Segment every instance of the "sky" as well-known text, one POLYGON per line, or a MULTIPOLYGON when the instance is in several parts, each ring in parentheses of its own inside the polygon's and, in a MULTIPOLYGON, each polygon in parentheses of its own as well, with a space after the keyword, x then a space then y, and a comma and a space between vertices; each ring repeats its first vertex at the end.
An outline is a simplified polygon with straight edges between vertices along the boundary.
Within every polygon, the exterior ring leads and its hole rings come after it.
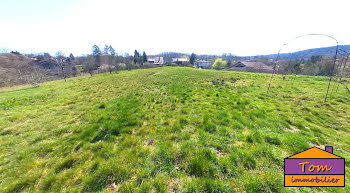
POLYGON ((112 45, 119 54, 128 53, 132 54, 134 50, 145 51, 148 55, 171 51, 175 52, 203 54, 215 54, 230 53, 241 56, 270 54, 276 53, 284 43, 282 52, 287 52, 318 47, 333 46, 337 43, 330 38, 322 36, 309 36, 293 39, 297 36, 312 33, 327 34, 336 38, 341 45, 350 44, 349 0, 234 0, 135 0, 0 0, 0 49, 16 50, 27 53, 47 52, 51 54, 61 51, 67 54, 71 53, 75 55, 90 54, 92 46, 96 44, 102 49, 105 44, 112 45))

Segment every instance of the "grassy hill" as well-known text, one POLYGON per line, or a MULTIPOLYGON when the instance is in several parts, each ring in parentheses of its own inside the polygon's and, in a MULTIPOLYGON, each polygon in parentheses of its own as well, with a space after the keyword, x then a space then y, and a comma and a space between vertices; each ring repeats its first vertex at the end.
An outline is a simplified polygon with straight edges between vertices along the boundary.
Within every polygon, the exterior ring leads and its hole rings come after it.
POLYGON ((47 82, 36 88, 25 86, 0 89, 0 192, 93 192, 97 191, 112 192, 225 192, 350 192, 350 96, 341 85, 338 92, 333 91, 328 102, 323 104, 325 90, 328 82, 326 77, 299 76, 292 82, 293 76, 287 76, 287 80, 283 81, 281 76, 276 76, 270 94, 265 94, 270 75, 238 72, 230 72, 174 67, 144 69, 108 74, 71 78, 66 83, 62 80, 47 82), (284 158, 313 146, 324 148, 324 145, 332 145, 336 154, 346 158, 346 188, 283 188, 283 162, 284 158))

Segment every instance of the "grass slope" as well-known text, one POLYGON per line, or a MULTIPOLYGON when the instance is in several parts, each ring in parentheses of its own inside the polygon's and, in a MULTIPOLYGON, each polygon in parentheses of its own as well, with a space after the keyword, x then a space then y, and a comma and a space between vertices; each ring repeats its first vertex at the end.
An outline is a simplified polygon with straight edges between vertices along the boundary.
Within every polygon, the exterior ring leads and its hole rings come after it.
POLYGON ((269 75, 249 73, 199 70, 188 68, 167 67, 163 68, 125 71, 114 74, 100 74, 93 77, 81 77, 68 79, 66 83, 61 80, 44 83, 39 88, 23 87, 7 88, 0 90, 0 192, 94 192, 98 191, 143 192, 318 192, 350 192, 350 96, 341 86, 336 94, 334 90, 328 103, 323 103, 327 79, 323 77, 298 76, 292 84, 292 75, 284 82, 280 76, 276 76, 270 95, 266 95, 266 91, 269 75), (321 147, 328 145, 334 146, 335 154, 346 158, 346 188, 283 188, 283 158, 315 145, 321 147))

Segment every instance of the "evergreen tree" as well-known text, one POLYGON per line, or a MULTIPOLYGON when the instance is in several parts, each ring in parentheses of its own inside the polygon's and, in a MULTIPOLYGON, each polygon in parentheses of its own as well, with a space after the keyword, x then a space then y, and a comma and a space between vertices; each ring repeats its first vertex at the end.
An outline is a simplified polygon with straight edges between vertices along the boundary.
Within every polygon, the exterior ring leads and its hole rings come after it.
POLYGON ((73 54, 71 53, 70 52, 69 58, 71 61, 76 59, 75 58, 73 54))
POLYGON ((108 55, 109 53, 109 46, 107 45, 105 45, 103 49, 103 55, 108 55))
POLYGON ((110 45, 110 46, 108 47, 109 53, 111 56, 115 56, 116 55, 115 52, 114 48, 110 45))
POLYGON ((143 63, 147 62, 147 58, 148 59, 146 54, 144 50, 142 58, 143 59, 143 63))
POLYGON ((227 67, 231 67, 232 63, 231 59, 228 59, 227 63, 227 67))
POLYGON ((189 59, 190 64, 192 64, 193 65, 196 59, 196 56, 193 52, 190 57, 190 61, 189 59))
POLYGON ((99 65, 101 58, 102 53, 99 47, 95 44, 92 49, 92 54, 94 57, 97 64, 98 65, 99 65))
POLYGON ((140 55, 138 51, 136 49, 134 52, 134 64, 136 64, 139 59, 140 55))
POLYGON ((100 56, 102 53, 99 47, 95 44, 94 46, 93 44, 92 51, 92 55, 95 56, 100 56))

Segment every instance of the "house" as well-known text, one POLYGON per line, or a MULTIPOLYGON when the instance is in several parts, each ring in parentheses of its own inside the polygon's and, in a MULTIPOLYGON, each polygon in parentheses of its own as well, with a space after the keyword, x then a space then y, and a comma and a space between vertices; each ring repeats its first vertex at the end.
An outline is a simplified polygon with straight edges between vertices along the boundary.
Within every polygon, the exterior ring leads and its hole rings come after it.
POLYGON ((210 62, 205 60, 197 60, 194 64, 195 67, 198 68, 208 68, 210 66, 210 62))
POLYGON ((231 67, 229 70, 245 71, 252 72, 272 72, 273 70, 273 68, 272 67, 267 65, 262 62, 244 61, 240 61, 231 66, 233 67, 231 67))
POLYGON ((184 65, 188 64, 189 60, 188 58, 172 58, 172 63, 175 63, 179 65, 184 65))
POLYGON ((151 64, 159 65, 163 65, 164 64, 164 60, 163 57, 150 56, 147 58, 147 62, 151 64))
POLYGON ((285 186, 291 187, 306 186, 336 186, 345 187, 345 159, 337 155, 333 154, 333 147, 329 146, 325 146, 325 150, 315 147, 313 147, 304 151, 288 157, 284 159, 284 174, 285 186))

